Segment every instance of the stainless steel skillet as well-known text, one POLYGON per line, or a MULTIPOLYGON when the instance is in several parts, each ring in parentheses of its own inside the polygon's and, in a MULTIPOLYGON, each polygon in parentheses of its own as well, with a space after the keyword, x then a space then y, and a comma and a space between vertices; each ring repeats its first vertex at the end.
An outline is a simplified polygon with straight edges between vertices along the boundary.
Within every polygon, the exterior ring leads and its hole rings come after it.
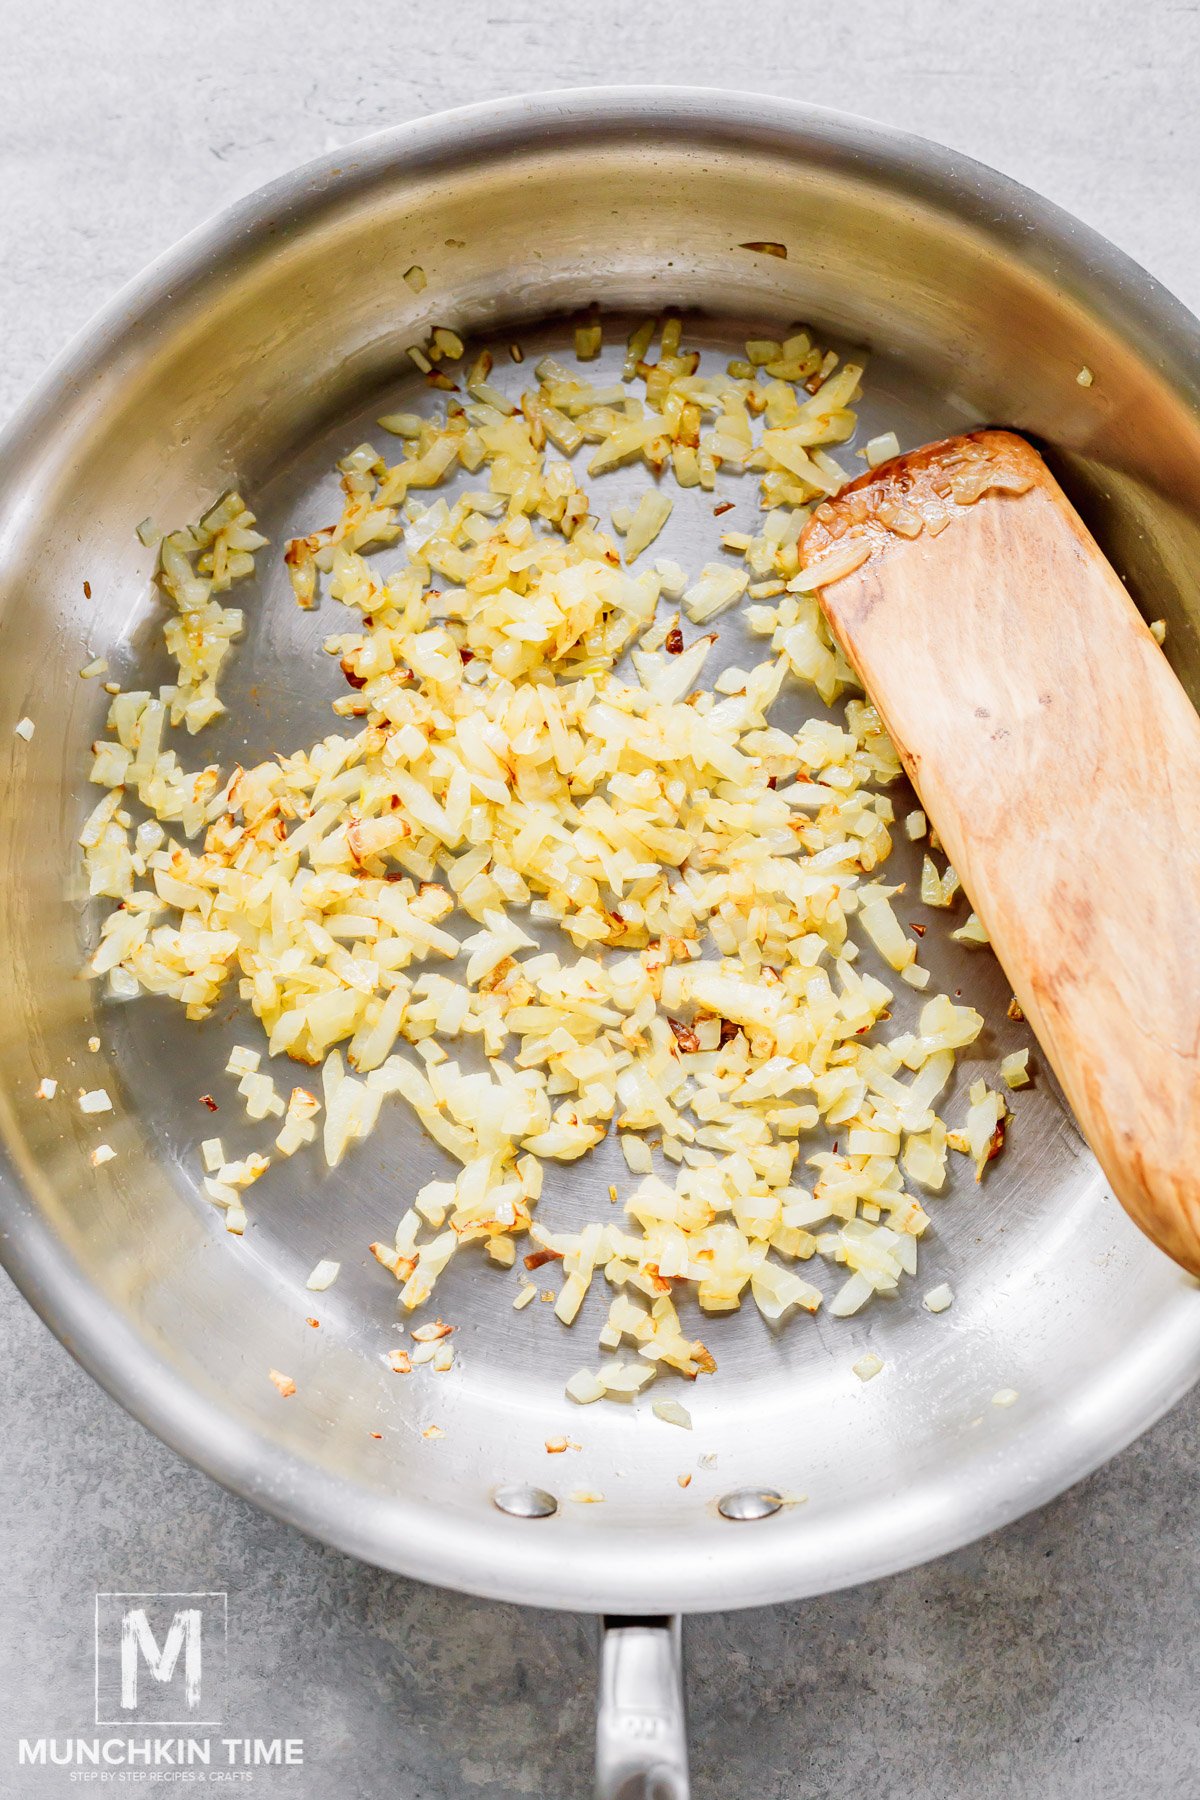
MULTIPOLYGON (((435 321, 536 348, 566 337, 549 319, 592 300, 617 314, 683 306, 693 341, 730 350, 746 334, 802 318, 870 352, 863 435, 893 425, 907 444, 986 419, 1016 425, 1051 445, 1073 494, 1133 590, 1151 595, 1181 677, 1200 693, 1200 332, 1185 311, 1094 234, 982 167, 861 121, 747 96, 638 90, 565 94, 472 109, 383 135, 278 182, 181 245, 109 308, 51 374, 0 444, 0 892, 4 1259, 18 1284, 83 1363, 134 1413, 212 1475, 329 1542, 391 1568, 484 1594, 615 1614, 656 1615, 786 1599, 870 1578, 951 1548, 1056 1494, 1154 1420, 1200 1374, 1200 1295, 1124 1219, 1046 1081, 1023 1098, 1008 1151, 979 1190, 964 1184, 940 1205, 918 1288, 845 1324, 801 1320, 776 1337, 747 1316, 713 1334, 720 1374, 689 1392, 692 1434, 618 1408, 571 1412, 561 1385, 593 1348, 589 1317, 568 1336, 542 1306, 516 1318, 504 1277, 457 1264, 438 1303, 461 1327, 458 1372, 398 1382, 379 1355, 394 1338, 394 1290, 365 1250, 437 1164, 400 1112, 334 1178, 297 1163, 259 1190, 253 1231, 237 1244, 197 1191, 198 1151, 237 1022, 222 1016, 197 1032, 157 1005, 112 1009, 76 978, 88 924, 72 876, 87 753, 103 698, 77 671, 97 651, 121 678, 152 664, 158 612, 137 521, 182 522, 236 481, 273 538, 326 521, 332 459, 413 394, 404 349, 435 321), (120 1154, 98 1171, 87 1160, 99 1133, 73 1104, 74 1089, 106 1085, 117 1106, 102 1133, 120 1154), (346 1272, 316 1309, 303 1278, 321 1255, 341 1256, 346 1272), (956 1289, 955 1308, 936 1321, 920 1311, 919 1291, 943 1278, 956 1289), (864 1387, 850 1369, 868 1343, 886 1359, 886 1374, 864 1387), (548 1458, 544 1440, 565 1430, 583 1449, 548 1458), (287 1369, 299 1391, 284 1403, 266 1376, 287 1369), (54 1104, 33 1097, 45 1074, 62 1083, 54 1104), (737 1497, 767 1492, 788 1502, 776 1512, 737 1497), (419 295, 402 278, 415 263, 427 277, 419 295)), ((296 613, 277 561, 246 603, 251 625, 230 683, 234 719, 194 748, 215 759, 306 741, 328 725, 335 670, 319 651, 328 622, 296 613)), ((997 1021, 986 1051, 1008 1049, 1005 982, 988 958, 947 949, 933 973, 997 1021)), ((605 1204, 612 1167, 599 1155, 546 1190, 545 1215, 568 1220, 605 1204)), ((702 555, 701 515, 678 507, 668 551, 686 562, 702 555)), ((668 1640, 612 1637, 610 1664, 632 1648, 670 1674, 668 1640)), ((670 1737, 634 1710, 626 1746, 670 1737)), ((754 500, 731 482, 735 521, 754 500)), ((232 1106, 219 1128, 240 1146, 232 1106)))

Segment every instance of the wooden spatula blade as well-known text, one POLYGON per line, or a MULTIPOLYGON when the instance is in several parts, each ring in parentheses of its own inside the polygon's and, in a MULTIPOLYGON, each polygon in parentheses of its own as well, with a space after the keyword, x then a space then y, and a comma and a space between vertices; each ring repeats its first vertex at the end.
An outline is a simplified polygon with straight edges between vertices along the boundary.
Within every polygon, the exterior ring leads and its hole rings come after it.
POLYGON ((939 443, 883 464, 819 508, 801 538, 802 558, 834 632, 875 703, 1090 1144, 1127 1212, 1164 1250, 1195 1273, 1200 1264, 1200 719, 1120 581, 1036 451, 1015 434, 989 430, 939 443))

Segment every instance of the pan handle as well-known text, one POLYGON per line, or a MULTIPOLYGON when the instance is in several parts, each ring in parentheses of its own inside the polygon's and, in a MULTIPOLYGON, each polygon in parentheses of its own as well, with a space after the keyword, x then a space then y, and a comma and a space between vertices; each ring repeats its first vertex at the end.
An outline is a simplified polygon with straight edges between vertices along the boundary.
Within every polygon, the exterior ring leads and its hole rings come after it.
POLYGON ((681 1629, 679 1616, 643 1617, 605 1616, 601 1621, 600 1682, 597 1723, 596 1800, 690 1800, 681 1629))

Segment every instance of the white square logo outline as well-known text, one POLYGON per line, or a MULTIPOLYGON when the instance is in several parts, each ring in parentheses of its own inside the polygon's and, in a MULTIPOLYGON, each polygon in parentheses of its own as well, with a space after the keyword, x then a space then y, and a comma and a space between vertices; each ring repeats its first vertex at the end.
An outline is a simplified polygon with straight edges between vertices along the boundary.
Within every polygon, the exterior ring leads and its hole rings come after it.
POLYGON ((100 1714, 100 1643, 101 1601, 147 1601, 167 1599, 175 1601, 220 1602, 222 1672, 227 1665, 228 1623, 228 1590, 213 1590, 200 1592, 154 1591, 129 1592, 102 1590, 96 1592, 94 1600, 94 1719, 97 1726, 113 1727, 130 1724, 144 1724, 150 1727, 187 1726, 198 1728, 218 1729, 223 1721, 219 1718, 158 1719, 144 1720, 132 1713, 121 1719, 101 1719, 100 1714))

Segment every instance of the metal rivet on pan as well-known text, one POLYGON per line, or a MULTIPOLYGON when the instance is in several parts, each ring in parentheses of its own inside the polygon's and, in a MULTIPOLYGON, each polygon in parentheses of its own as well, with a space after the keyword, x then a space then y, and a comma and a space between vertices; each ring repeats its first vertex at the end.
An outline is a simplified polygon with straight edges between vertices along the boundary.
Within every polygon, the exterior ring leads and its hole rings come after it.
POLYGON ((749 1521, 768 1517, 779 1511, 783 1505, 782 1496, 771 1490, 747 1489, 736 1491, 725 1496, 718 1502, 718 1510, 724 1518, 734 1521, 749 1521))
POLYGON ((557 1501, 551 1494, 537 1487, 524 1485, 510 1485, 496 1489, 492 1497, 497 1508, 508 1515, 519 1518, 538 1519, 554 1515, 557 1510, 557 1501))

